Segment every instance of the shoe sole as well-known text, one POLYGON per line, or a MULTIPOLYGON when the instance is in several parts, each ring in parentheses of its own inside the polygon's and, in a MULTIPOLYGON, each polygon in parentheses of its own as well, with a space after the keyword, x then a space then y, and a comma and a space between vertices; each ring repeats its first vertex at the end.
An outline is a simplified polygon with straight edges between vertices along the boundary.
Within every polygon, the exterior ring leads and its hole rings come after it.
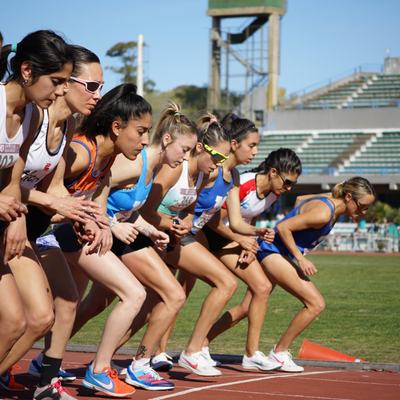
POLYGON ((166 372, 170 371, 173 367, 174 366, 168 363, 164 363, 164 364, 157 366, 157 364, 153 365, 151 365, 151 369, 152 368, 156 371, 161 371, 166 372))
POLYGON ((281 371, 284 372, 295 373, 299 373, 304 372, 304 369, 300 370, 296 370, 286 369, 283 367, 281 367, 281 371))
POLYGON ((213 373, 201 372, 196 369, 193 368, 189 365, 178 360, 178 365, 200 376, 218 376, 222 375, 222 372, 218 370, 215 370, 219 372, 220 373, 213 373))
POLYGON ((171 390, 175 389, 175 385, 174 387, 164 387, 148 386, 139 382, 135 381, 128 377, 125 380, 126 383, 131 385, 137 387, 148 390, 153 391, 164 391, 171 390))
POLYGON ((252 370, 268 371, 272 371, 277 370, 281 368, 281 365, 280 365, 276 367, 266 369, 261 367, 262 366, 252 365, 243 365, 242 363, 242 368, 252 370))
POLYGON ((123 393, 119 394, 117 393, 111 392, 101 387, 90 383, 84 380, 82 380, 82 384, 86 387, 94 390, 103 392, 111 396, 118 397, 125 397, 134 393, 136 391, 134 390, 131 392, 127 393, 123 393))

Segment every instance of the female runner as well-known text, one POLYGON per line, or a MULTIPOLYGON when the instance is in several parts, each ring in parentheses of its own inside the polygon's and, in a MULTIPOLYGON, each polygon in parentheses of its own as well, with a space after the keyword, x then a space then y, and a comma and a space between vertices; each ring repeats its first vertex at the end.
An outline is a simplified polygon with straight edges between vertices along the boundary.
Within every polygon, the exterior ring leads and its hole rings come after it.
MULTIPOLYGON (((85 386, 115 396, 124 396, 134 393, 134 388, 120 381, 110 366, 111 358, 119 342, 128 329, 145 300, 145 291, 139 282, 118 258, 110 251, 112 244, 112 237, 109 225, 99 224, 90 220, 83 224, 74 224, 80 240, 85 239, 89 243, 82 248, 76 239, 71 224, 55 225, 54 234, 70 265, 79 291, 86 287, 88 278, 116 294, 120 299, 108 317, 97 353, 93 361, 89 366, 82 382, 85 386)), ((83 119, 80 132, 74 136, 68 156, 65 177, 65 184, 72 196, 79 196, 83 194, 90 199, 97 190, 100 195, 103 190, 109 190, 110 180, 110 169, 115 157, 121 153, 130 160, 134 160, 145 146, 149 143, 148 133, 151 128, 151 105, 136 93, 136 86, 132 84, 123 84, 109 91, 99 102, 91 114, 83 119)), ((106 214, 106 202, 101 210, 106 214)))
POLYGON ((274 242, 269 245, 261 243, 257 258, 273 285, 278 285, 301 301, 305 305, 294 317, 285 333, 271 351, 269 356, 282 364, 282 370, 301 372, 303 368, 295 364, 291 359, 289 347, 295 338, 324 310, 325 304, 322 296, 308 277, 315 274, 317 270, 313 263, 305 258, 305 255, 323 241, 330 232, 339 216, 348 214, 353 220, 366 213, 367 209, 373 205, 376 195, 372 185, 363 177, 354 177, 335 186, 331 197, 312 198, 294 209, 275 227, 276 235, 274 242))
MULTIPOLYGON (((146 288, 156 293, 161 300, 151 313, 149 324, 132 363, 126 372, 127 376, 125 381, 135 386, 150 390, 169 390, 174 388, 174 384, 164 380, 150 368, 150 357, 156 345, 184 303, 185 296, 181 287, 153 248, 154 242, 161 251, 170 240, 167 235, 151 226, 136 212, 145 202, 152 186, 154 176, 161 165, 166 164, 173 169, 181 165, 189 156, 197 141, 197 127, 185 116, 180 114, 180 104, 171 103, 162 112, 155 128, 151 145, 142 151, 140 156, 133 162, 119 155, 111 170, 113 178, 111 192, 108 198, 108 214, 111 219, 113 237, 113 251, 146 288), (138 232, 142 233, 137 239, 138 232)), ((73 334, 77 332, 87 321, 99 313, 114 300, 116 295, 93 283, 88 295, 84 299, 79 308, 73 334)), ((102 196, 106 195, 105 190, 102 196)))
POLYGON ((18 219, 16 211, 21 214, 24 208, 19 201, 21 197, 19 184, 30 145, 38 128, 39 114, 37 106, 47 109, 56 98, 64 94, 64 86, 70 75, 74 61, 72 51, 62 38, 50 31, 37 31, 24 38, 20 43, 4 46, 1 53, 0 66, 0 78, 8 71, 9 75, 6 83, 0 85, 0 127, 0 164, 2 168, 11 167, 3 172, 1 181, 3 188, 0 198, 2 221, 0 228, 1 234, 5 237, 1 241, 4 246, 4 262, 1 266, 0 293, 4 306, 0 312, 2 341, 0 347, 0 384, 4 389, 23 390, 24 386, 16 384, 10 372, 15 361, 21 358, 36 340, 43 336, 53 324, 54 317, 43 278, 42 269, 37 261, 35 267, 27 271, 13 268, 12 272, 7 262, 15 257, 29 256, 35 259, 33 251, 26 240, 25 217, 21 215, 18 219), (24 294, 31 292, 31 287, 35 287, 35 307, 24 294), (25 316, 24 306, 28 310, 32 306, 33 314, 25 316), (8 66, 8 55, 15 53, 8 66))
MULTIPOLYGON (((100 90, 103 84, 102 71, 98 57, 90 51, 80 46, 71 46, 75 60, 75 66, 67 86, 65 96, 57 98, 48 110, 43 110, 43 121, 30 149, 21 182, 23 202, 30 204, 28 208, 27 223, 28 237, 42 264, 49 283, 54 302, 55 316, 55 323, 45 338, 45 351, 38 358, 33 360, 29 368, 29 373, 40 378, 35 395, 50 393, 55 388, 60 392, 59 384, 57 376, 62 380, 75 380, 75 376, 60 369, 62 359, 74 321, 78 298, 75 284, 67 263, 58 246, 39 246, 39 252, 35 243, 37 238, 48 228, 52 213, 58 213, 65 217, 84 222, 88 216, 81 208, 86 208, 87 212, 98 213, 99 204, 84 200, 83 196, 72 199, 63 183, 66 156, 75 128, 75 121, 72 115, 78 113, 88 116, 101 97, 100 90), (48 185, 47 193, 43 192, 48 185), (46 366, 42 369, 42 362, 46 366)), ((18 268, 21 268, 21 262, 28 269, 33 260, 23 257, 18 261, 18 268)))

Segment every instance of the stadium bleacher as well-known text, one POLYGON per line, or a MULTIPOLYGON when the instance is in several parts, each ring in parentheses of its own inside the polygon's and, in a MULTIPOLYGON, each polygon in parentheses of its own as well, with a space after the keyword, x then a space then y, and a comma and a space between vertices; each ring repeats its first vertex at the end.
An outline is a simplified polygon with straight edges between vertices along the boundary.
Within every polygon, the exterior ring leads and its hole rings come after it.
POLYGON ((300 103, 295 103, 297 108, 304 109, 356 108, 377 107, 389 107, 391 106, 400 107, 400 75, 386 74, 369 74, 371 75, 356 76, 355 79, 333 88, 334 89, 327 89, 324 93, 318 94, 313 98, 307 99, 307 101, 300 103))
MULTIPOLYGON (((259 152, 252 164, 255 166, 261 163, 271 151, 282 147, 286 147, 296 151, 302 162, 303 174, 327 174, 331 175, 352 174, 362 175, 366 173, 370 174, 387 175, 400 173, 400 131, 380 131, 362 130, 341 132, 321 131, 310 132, 270 132, 264 136, 259 145, 259 152)), ((242 171, 249 169, 249 166, 243 166, 238 169, 242 171)))

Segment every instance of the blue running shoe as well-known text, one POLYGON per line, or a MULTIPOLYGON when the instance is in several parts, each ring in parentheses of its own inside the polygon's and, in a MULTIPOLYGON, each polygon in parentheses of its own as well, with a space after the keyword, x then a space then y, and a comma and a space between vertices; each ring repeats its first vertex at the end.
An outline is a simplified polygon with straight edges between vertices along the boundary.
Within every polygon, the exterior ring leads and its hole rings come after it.
POLYGON ((142 388, 148 390, 173 390, 176 386, 172 383, 167 381, 160 377, 156 371, 148 366, 140 370, 136 371, 131 370, 133 369, 129 365, 127 372, 125 382, 131 385, 142 388))
POLYGON ((117 397, 124 397, 132 394, 135 392, 135 388, 126 384, 122 381, 118 379, 118 372, 115 370, 111 370, 108 368, 103 369, 102 373, 96 374, 92 373, 92 364, 90 364, 82 381, 82 383, 85 387, 106 393, 106 394, 117 397))
MULTIPOLYGON (((31 362, 29 368, 28 373, 35 377, 40 378, 41 376, 41 365, 35 357, 31 362)), ((75 374, 66 371, 62 369, 60 369, 58 374, 58 378, 62 381, 72 381, 76 380, 76 378, 75 374)))

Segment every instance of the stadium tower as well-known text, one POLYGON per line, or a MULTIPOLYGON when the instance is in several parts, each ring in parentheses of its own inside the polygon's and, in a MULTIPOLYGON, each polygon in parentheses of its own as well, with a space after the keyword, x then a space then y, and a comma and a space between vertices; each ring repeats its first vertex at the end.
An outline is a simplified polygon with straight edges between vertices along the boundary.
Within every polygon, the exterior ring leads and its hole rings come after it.
POLYGON ((283 0, 209 0, 207 14, 212 17, 212 27, 210 37, 210 79, 207 108, 221 114, 232 110, 232 104, 230 100, 230 80, 238 75, 239 69, 245 79, 244 90, 244 101, 246 105, 243 114, 258 121, 260 126, 263 126, 266 108, 271 110, 278 102, 279 47, 280 41, 280 19, 286 12, 287 1, 283 0), (268 81, 267 100, 264 98, 262 109, 255 110, 247 101, 248 97, 261 85, 268 81), (228 30, 223 31, 220 27, 223 19, 245 18, 247 23, 238 31, 232 33, 228 30), (268 35, 268 40, 264 39, 264 26, 267 22, 269 24, 268 35), (240 68, 235 70, 234 63, 239 64, 240 68), (224 92, 220 89, 223 82, 225 85, 224 92), (268 70, 264 69, 268 62, 268 70))

